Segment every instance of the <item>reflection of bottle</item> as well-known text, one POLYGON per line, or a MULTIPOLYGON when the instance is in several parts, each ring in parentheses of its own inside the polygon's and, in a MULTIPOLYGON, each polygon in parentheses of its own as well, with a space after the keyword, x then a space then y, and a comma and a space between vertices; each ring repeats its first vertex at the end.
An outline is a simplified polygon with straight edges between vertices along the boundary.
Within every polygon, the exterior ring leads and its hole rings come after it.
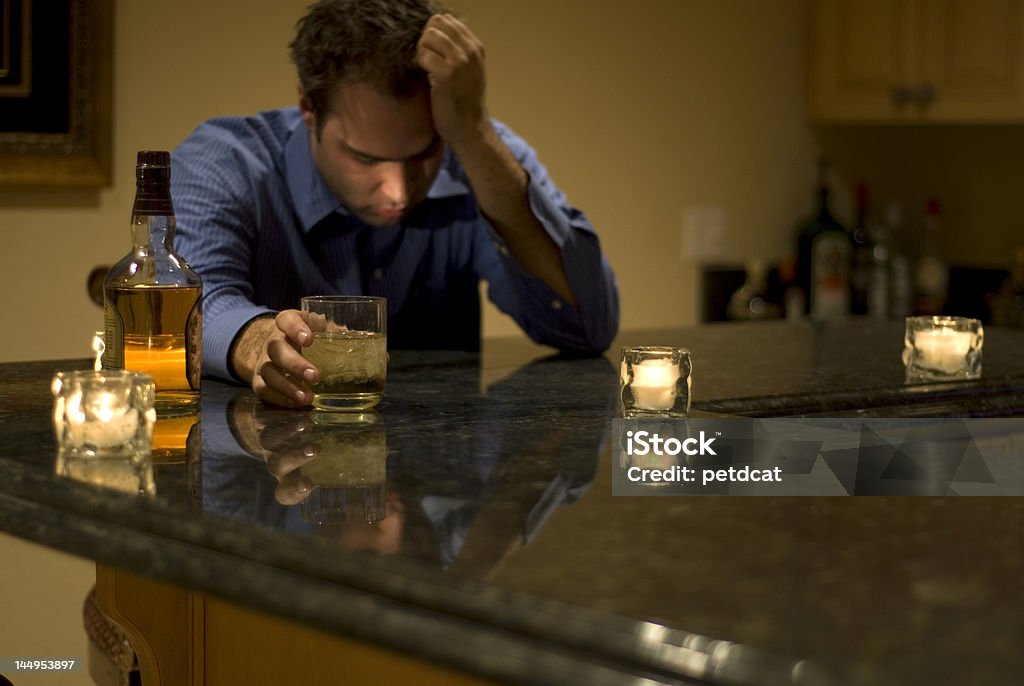
POLYGON ((844 316, 848 313, 850 304, 849 277, 851 257, 851 244, 844 228, 832 216, 828 206, 828 190, 826 182, 827 163, 823 160, 819 163, 818 206, 815 216, 801 223, 798 228, 798 264, 797 269, 798 283, 809 295, 810 312, 813 317, 826 319, 844 316))
POLYGON ((154 424, 151 453, 153 461, 157 463, 192 463, 196 458, 191 454, 201 451, 201 437, 200 412, 187 412, 179 414, 165 414, 160 416, 154 424))
POLYGON ((767 283, 767 269, 765 263, 760 260, 749 260, 746 264, 746 281, 731 297, 727 307, 727 315, 730 319, 739 320, 744 320, 774 318, 780 316, 780 309, 778 305, 769 301, 767 283))
POLYGON ((930 198, 927 204, 921 246, 921 253, 915 265, 914 276, 915 295, 914 306, 915 313, 921 315, 933 315, 942 313, 948 294, 949 271, 946 262, 939 256, 938 239, 940 215, 941 209, 937 199, 930 198))
POLYGON ((136 174, 137 188, 132 217, 133 250, 110 270, 104 284, 106 347, 103 362, 105 368, 141 371, 154 377, 157 391, 156 406, 159 413, 178 408, 198 406, 201 369, 201 280, 173 250, 175 222, 170 193, 170 157, 168 152, 141 151, 138 155, 136 174))

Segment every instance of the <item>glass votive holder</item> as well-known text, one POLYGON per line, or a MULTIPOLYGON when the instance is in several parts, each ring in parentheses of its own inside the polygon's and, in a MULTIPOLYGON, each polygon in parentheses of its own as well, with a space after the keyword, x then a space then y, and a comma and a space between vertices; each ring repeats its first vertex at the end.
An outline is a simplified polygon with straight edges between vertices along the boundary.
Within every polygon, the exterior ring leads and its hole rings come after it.
POLYGON ((624 417, 664 416, 686 417, 689 410, 692 366, 689 349, 664 346, 623 347, 621 355, 620 378, 620 397, 624 417))
POLYGON ((121 370, 57 372, 50 387, 54 396, 53 420, 59 455, 64 458, 111 458, 132 460, 149 459, 153 427, 156 417, 154 406, 155 383, 151 377, 143 373, 121 370))
POLYGON ((980 321, 972 318, 949 316, 917 316, 906 318, 905 343, 902 359, 906 369, 906 381, 911 382, 922 382, 980 378, 982 370, 983 328, 980 321))

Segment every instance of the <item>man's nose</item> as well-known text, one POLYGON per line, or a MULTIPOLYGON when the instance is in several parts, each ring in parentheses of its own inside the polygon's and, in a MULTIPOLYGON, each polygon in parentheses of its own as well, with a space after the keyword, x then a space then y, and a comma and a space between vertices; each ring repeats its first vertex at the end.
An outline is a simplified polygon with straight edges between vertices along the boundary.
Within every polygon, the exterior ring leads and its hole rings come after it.
POLYGON ((385 200, 389 206, 405 207, 409 200, 409 180, 405 163, 393 162, 383 165, 382 174, 382 179, 380 187, 385 200))

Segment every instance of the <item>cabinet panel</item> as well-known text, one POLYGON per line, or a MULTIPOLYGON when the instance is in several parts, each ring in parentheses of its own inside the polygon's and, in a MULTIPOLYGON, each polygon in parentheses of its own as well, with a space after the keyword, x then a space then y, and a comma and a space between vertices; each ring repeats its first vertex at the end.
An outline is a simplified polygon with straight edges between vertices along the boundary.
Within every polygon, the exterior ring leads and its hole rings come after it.
POLYGON ((1024 122, 1024 0, 812 0, 809 108, 812 120, 827 122, 1024 122))
POLYGON ((920 5, 923 46, 919 71, 923 82, 934 84, 935 100, 929 109, 929 116, 936 119, 956 121, 1015 119, 1024 117, 1024 91, 1022 77, 1024 69, 1024 2, 1019 0, 927 0, 920 5))
POLYGON ((810 106, 812 118, 825 118, 835 120, 887 119, 899 115, 901 108, 893 101, 893 88, 910 81, 914 70, 915 54, 910 43, 914 35, 914 8, 911 0, 819 0, 812 5, 812 29, 810 77, 810 106))

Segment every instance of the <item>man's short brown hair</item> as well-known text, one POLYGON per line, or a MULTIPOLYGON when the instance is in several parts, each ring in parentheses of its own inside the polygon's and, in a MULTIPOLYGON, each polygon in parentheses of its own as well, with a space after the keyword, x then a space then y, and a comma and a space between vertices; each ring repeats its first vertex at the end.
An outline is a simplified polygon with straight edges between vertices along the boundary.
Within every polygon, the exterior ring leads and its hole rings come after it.
POLYGON ((432 15, 447 11, 435 0, 321 0, 310 7, 306 15, 298 21, 296 37, 290 45, 291 56, 297 68, 299 79, 317 123, 317 132, 322 126, 324 117, 328 112, 330 99, 339 85, 364 82, 397 97, 408 97, 427 85, 426 73, 416 63, 416 47, 423 29, 432 15))

